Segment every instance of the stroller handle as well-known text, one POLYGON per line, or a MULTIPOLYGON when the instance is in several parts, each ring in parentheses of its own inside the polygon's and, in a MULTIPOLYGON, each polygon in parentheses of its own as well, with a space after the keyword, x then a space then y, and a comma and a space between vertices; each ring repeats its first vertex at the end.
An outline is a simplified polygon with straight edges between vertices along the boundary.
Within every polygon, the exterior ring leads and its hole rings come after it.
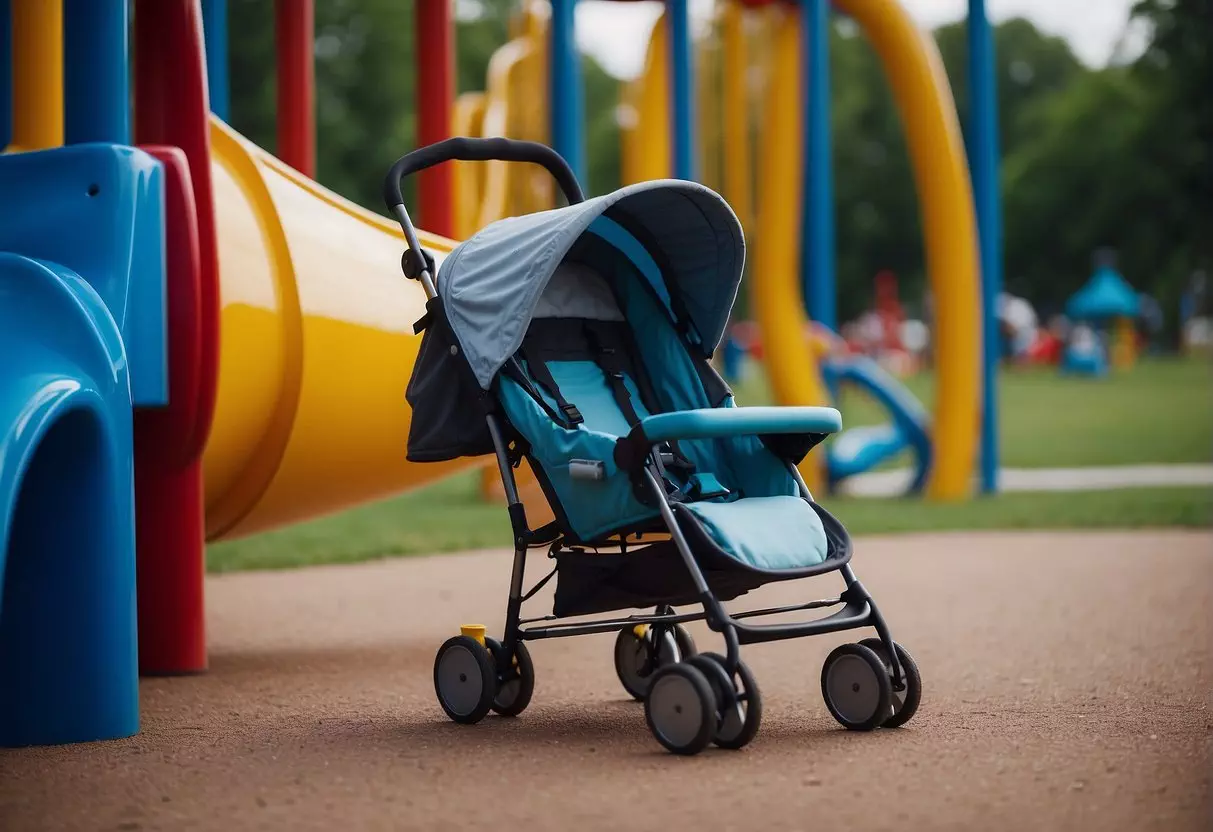
POLYGON ((537 142, 516 140, 501 137, 485 138, 455 137, 417 149, 399 158, 391 167, 384 181, 383 196, 388 209, 394 213, 403 202, 400 183, 403 177, 448 161, 484 161, 493 160, 534 163, 545 167, 559 185, 569 204, 584 202, 583 193, 574 173, 564 158, 550 147, 537 142))

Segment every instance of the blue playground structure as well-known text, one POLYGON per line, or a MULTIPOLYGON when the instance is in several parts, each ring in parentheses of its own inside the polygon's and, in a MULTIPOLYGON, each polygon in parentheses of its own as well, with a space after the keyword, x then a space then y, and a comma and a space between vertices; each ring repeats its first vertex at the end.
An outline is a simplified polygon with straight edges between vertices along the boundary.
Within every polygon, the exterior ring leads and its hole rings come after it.
POLYGON ((838 401, 843 386, 850 386, 863 392, 889 412, 890 422, 880 425, 851 427, 836 435, 825 447, 828 484, 832 491, 845 479, 859 473, 872 470, 908 449, 912 455, 912 475, 908 493, 918 493, 924 486, 931 463, 930 415, 921 403, 905 386, 873 360, 865 356, 841 356, 823 359, 821 366, 823 377, 834 401, 838 401))
POLYGON ((7 220, 0 227, 0 351, 7 367, 0 377, 0 541, 8 539, 7 549, 0 548, 0 678, 0 746, 61 743, 129 736, 138 730, 133 443, 133 407, 167 404, 163 171, 160 162, 138 149, 114 144, 78 144, 57 149, 0 156, 0 210, 7 220))

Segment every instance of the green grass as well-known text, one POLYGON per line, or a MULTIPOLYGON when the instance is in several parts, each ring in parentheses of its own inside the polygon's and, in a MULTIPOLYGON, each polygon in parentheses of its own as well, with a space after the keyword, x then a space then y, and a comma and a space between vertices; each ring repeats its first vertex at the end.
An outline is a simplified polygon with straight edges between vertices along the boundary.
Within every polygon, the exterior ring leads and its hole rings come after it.
MULTIPOLYGON (((428 489, 311 522, 246 539, 211 545, 208 550, 208 569, 217 572, 251 569, 274 569, 326 563, 347 563, 391 556, 510 546, 511 535, 504 507, 483 502, 478 493, 479 474, 459 474, 428 489)), ((932 504, 910 499, 841 498, 823 501, 854 535, 963 529, 1118 528, 1174 526, 1203 527, 1213 525, 1213 491, 1202 488, 1154 488, 1064 494, 1016 493, 959 504, 932 504)))
MULTIPOLYGON (((1004 372, 1000 381, 1003 465, 1010 467, 1052 467, 1209 461, 1213 450, 1213 387, 1207 362, 1153 359, 1142 361, 1134 370, 1103 380, 1066 379, 1049 369, 1004 372)), ((213 571, 291 567, 311 564, 353 562, 383 557, 511 545, 505 509, 480 500, 477 473, 458 475, 421 491, 249 539, 216 544, 208 548, 208 566, 213 571)), ((1213 525, 1213 491, 1201 488, 1157 488, 1075 493, 1006 494, 955 505, 926 503, 918 500, 841 498, 824 503, 856 534, 966 529, 1189 527, 1213 525)), ((870 424, 885 418, 873 404, 858 395, 846 395, 841 405, 845 425, 870 424)), ((763 378, 755 372, 736 392, 742 404, 759 404, 771 400, 763 378)), ((906 382, 925 403, 933 399, 933 377, 925 373, 906 382)))
MULTIPOLYGON (((1206 361, 1175 359, 1143 359, 1131 370, 1101 380, 1063 377, 1055 369, 1043 368, 1003 371, 999 385, 1001 458, 1003 466, 1025 468, 1206 462, 1213 458, 1213 369, 1206 361)), ((853 391, 844 391, 840 405, 845 427, 885 422, 886 416, 870 399, 853 391)), ((762 404, 772 400, 762 372, 753 372, 735 393, 742 404, 762 404)), ((923 373, 905 380, 906 385, 930 408, 935 398, 933 374, 923 373)))

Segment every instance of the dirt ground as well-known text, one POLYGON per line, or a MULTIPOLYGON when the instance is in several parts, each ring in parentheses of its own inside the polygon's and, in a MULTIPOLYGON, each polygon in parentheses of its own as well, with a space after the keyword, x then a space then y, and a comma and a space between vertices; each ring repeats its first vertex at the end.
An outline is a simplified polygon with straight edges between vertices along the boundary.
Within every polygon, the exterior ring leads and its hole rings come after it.
MULTIPOLYGON (((611 635, 543 642, 532 648, 538 679, 533 706, 517 720, 492 716, 473 728, 449 724, 433 698, 433 650, 462 623, 483 622, 499 632, 509 567, 508 554, 486 553, 214 578, 208 584, 213 666, 205 676, 147 679, 142 684, 143 731, 129 740, 77 746, 0 751, 0 830, 256 829, 781 830, 1207 830, 1213 827, 1210 794, 1213 739, 1213 533, 1145 532, 1094 534, 958 534, 860 540, 854 566, 924 675, 925 695, 918 717, 905 729, 846 733, 829 716, 818 689, 821 662, 832 646, 867 634, 847 634, 744 648, 764 694, 765 716, 758 739, 741 753, 712 749, 693 759, 665 754, 646 730, 642 706, 626 700, 611 668, 611 635)), ((824 595, 841 586, 836 576, 767 588, 740 601, 750 604, 824 595)), ((703 628, 693 630, 703 650, 717 647, 703 628)), ((533 575, 548 564, 541 551, 533 556, 533 575)), ((533 615, 550 609, 537 599, 533 615)))

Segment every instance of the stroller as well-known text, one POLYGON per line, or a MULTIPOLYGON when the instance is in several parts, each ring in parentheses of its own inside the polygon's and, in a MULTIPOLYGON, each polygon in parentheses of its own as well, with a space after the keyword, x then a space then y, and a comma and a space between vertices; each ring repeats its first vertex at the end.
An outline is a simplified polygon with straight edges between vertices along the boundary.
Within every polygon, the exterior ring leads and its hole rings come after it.
POLYGON ((709 746, 739 749, 754 739, 763 714, 759 688, 739 654, 741 645, 873 626, 878 636, 838 647, 825 659, 821 690, 830 713, 849 730, 902 726, 915 714, 922 693, 918 670, 908 653, 893 641, 875 603, 850 569, 851 543, 845 528, 813 500, 796 466, 814 446, 842 427, 838 410, 820 407, 740 407, 708 361, 720 341, 743 273, 744 241, 739 221, 722 197, 689 181, 653 180, 585 201, 572 170, 556 152, 541 144, 503 139, 455 138, 411 152, 394 163, 385 181, 384 199, 405 233, 404 275, 422 282, 429 301, 415 331, 424 334, 406 396, 413 410, 407 452, 411 462, 494 454, 500 471, 516 548, 501 640, 487 637, 483 626, 466 626, 438 649, 433 674, 438 702, 452 721, 476 724, 491 710, 511 717, 525 711, 536 681, 527 643, 541 639, 615 632, 615 670, 628 695, 643 700, 647 725, 660 744, 675 754, 695 754, 709 746), (494 222, 454 249, 437 270, 433 256, 421 247, 402 200, 400 178, 447 160, 536 162, 553 174, 569 203, 566 207, 494 222), (838 597, 794 605, 729 613, 722 604, 770 582, 813 576, 840 570, 846 587, 838 597), (532 530, 512 471, 527 459, 556 520, 532 530), (700 619, 724 639, 724 653, 699 653, 683 624, 700 619), (555 575, 553 615, 523 619, 521 606, 555 575), (523 588, 527 554, 544 547, 555 568, 528 590, 523 588), (751 623, 748 619, 839 606, 824 618, 786 623, 751 623), (597 613, 649 608, 654 612, 600 620, 597 613))

